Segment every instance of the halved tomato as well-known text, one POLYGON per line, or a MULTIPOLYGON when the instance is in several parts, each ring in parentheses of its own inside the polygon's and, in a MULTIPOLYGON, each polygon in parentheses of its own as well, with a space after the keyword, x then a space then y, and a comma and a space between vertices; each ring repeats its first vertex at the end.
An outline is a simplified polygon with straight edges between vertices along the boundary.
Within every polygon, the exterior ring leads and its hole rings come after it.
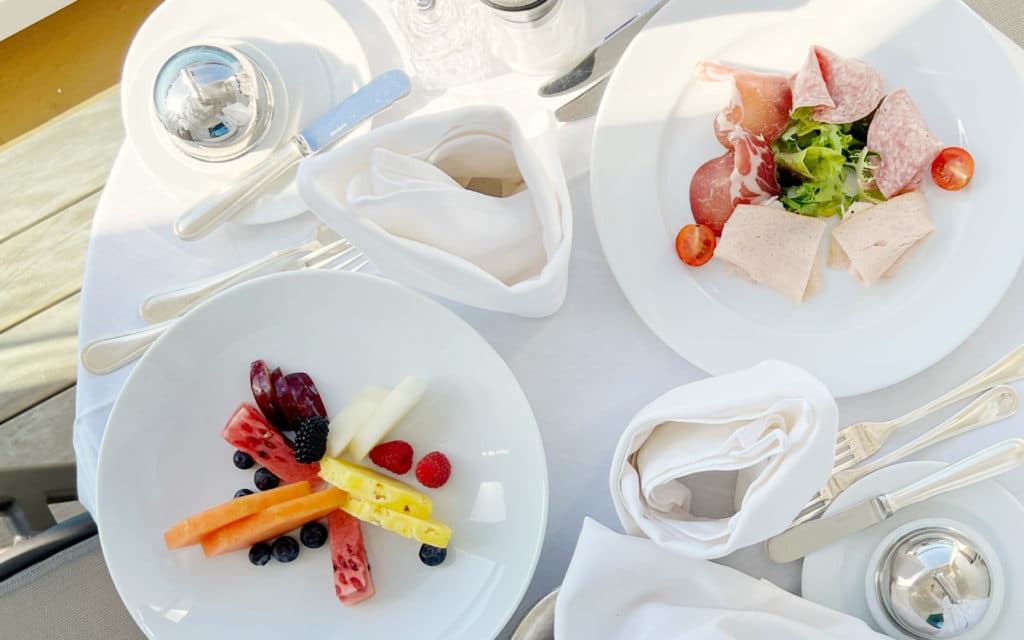
POLYGON ((953 191, 962 189, 970 182, 974 174, 975 168, 974 160, 970 153, 961 147, 949 147, 944 149, 938 154, 933 162, 931 171, 934 182, 941 188, 953 191))
POLYGON ((713 255, 717 243, 715 235, 710 227, 700 224, 688 224, 681 228, 675 240, 675 246, 678 257, 686 264, 692 266, 700 266, 708 262, 713 255))

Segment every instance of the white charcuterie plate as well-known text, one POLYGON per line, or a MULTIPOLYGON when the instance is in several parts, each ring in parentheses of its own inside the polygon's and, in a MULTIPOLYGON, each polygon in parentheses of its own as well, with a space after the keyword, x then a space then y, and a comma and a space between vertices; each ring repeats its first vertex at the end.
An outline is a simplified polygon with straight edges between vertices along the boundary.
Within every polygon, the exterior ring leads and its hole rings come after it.
MULTIPOLYGON (((1024 130, 1016 126, 1024 99, 1024 83, 999 35, 960 2, 933 0, 838 2, 831 0, 780 0, 771 11, 759 0, 702 3, 676 0, 668 4, 635 40, 615 71, 598 115, 594 136, 591 179, 594 211, 602 245, 616 278, 639 315, 661 339, 690 362, 715 375, 771 358, 789 360, 819 375, 837 396, 851 396, 889 386, 929 367, 961 344, 993 310, 1014 278, 1024 256, 1024 216, 1014 204, 1020 180, 1019 150, 1024 148, 1024 130), (716 259, 698 270, 684 266, 675 255, 673 240, 680 226, 693 221, 688 198, 689 179, 703 162, 723 152, 712 131, 713 117, 729 100, 728 84, 694 81, 693 65, 702 58, 788 73, 798 70, 812 43, 867 61, 880 72, 889 91, 905 86, 944 145, 968 147, 976 159, 977 174, 963 192, 944 192, 926 180, 924 191, 937 228, 894 277, 866 290, 847 273, 824 268, 824 289, 800 305, 751 282, 716 259)), ((825 262, 828 232, 818 258, 825 262)))
MULTIPOLYGON (((311 270, 274 275, 234 287, 194 309, 166 332, 145 354, 129 377, 111 413, 100 451, 97 485, 99 535, 111 576, 129 612, 150 639, 265 638, 471 640, 494 637, 513 614, 531 580, 545 534, 548 490, 544 449, 529 403, 505 362, 470 326, 440 304, 385 279, 363 275, 311 270), (240 402, 253 402, 248 377, 250 361, 261 358, 288 371, 306 371, 313 377, 331 416, 366 384, 392 385, 412 374, 428 385, 424 398, 390 435, 413 444, 417 459, 433 449, 445 452, 452 462, 452 476, 442 488, 426 491, 433 501, 433 517, 453 527, 448 559, 438 567, 425 567, 418 558, 420 544, 374 526, 362 526, 377 595, 353 608, 341 605, 335 596, 330 549, 302 549, 295 562, 252 566, 245 550, 206 559, 198 546, 167 551, 162 532, 182 518, 225 501, 239 488, 253 488, 253 469, 239 470, 232 465, 233 448, 220 438, 221 428, 240 402)), ((411 471, 401 478, 419 487, 411 471)))

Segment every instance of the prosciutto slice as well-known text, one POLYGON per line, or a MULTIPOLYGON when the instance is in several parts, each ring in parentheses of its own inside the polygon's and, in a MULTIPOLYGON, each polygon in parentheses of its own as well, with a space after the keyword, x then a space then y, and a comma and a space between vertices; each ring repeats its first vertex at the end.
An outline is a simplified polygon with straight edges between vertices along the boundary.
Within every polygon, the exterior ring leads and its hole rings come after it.
POLYGON ((789 82, 785 76, 774 74, 764 74, 708 61, 701 61, 696 65, 695 74, 698 79, 706 81, 728 81, 733 83, 733 92, 730 102, 717 116, 714 123, 716 136, 724 147, 733 148, 728 136, 737 128, 741 128, 755 135, 759 135, 769 143, 777 139, 787 127, 792 100, 789 82))
POLYGON ((861 60, 844 57, 821 46, 812 46, 802 69, 792 78, 792 108, 814 107, 813 119, 826 123, 838 124, 854 122, 868 116, 878 105, 884 95, 884 83, 878 72, 861 60))
POLYGON ((776 167, 771 147, 764 139, 737 128, 729 135, 733 150, 703 164, 695 173, 690 184, 690 203, 695 222, 710 227, 716 235, 720 235, 734 208, 740 204, 762 203, 781 192, 776 176, 776 167))
POLYGON ((887 96, 879 108, 869 128, 866 142, 868 149, 879 154, 880 160, 874 174, 874 182, 883 195, 890 197, 916 189, 921 183, 935 157, 942 150, 942 144, 930 131, 923 116, 905 89, 899 89, 887 96))

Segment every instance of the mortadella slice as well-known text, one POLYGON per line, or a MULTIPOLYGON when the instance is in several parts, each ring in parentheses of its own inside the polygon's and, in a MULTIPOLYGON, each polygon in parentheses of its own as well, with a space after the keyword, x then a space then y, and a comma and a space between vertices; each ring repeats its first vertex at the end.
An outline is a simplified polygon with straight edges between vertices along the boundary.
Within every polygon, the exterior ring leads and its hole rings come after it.
POLYGON ((769 143, 775 141, 787 127, 792 97, 788 79, 781 75, 760 73, 708 61, 701 61, 696 65, 695 74, 698 79, 709 81, 730 81, 733 85, 733 93, 729 104, 716 117, 714 125, 716 135, 721 144, 727 148, 733 148, 729 138, 730 133, 737 128, 742 128, 754 135, 759 135, 769 143))
POLYGON ((878 105, 884 95, 884 84, 880 74, 863 61, 845 57, 820 46, 812 46, 804 65, 792 80, 792 108, 814 107, 813 119, 826 123, 838 124, 854 122, 868 116, 878 105))
POLYGON ((935 158, 942 148, 942 144, 930 131, 922 114, 905 89, 899 89, 888 95, 879 107, 869 127, 867 138, 867 148, 881 156, 873 176, 876 185, 883 195, 890 197, 918 188, 935 158))
POLYGON ((835 242, 834 250, 841 253, 848 262, 851 273, 866 286, 870 286, 884 277, 890 276, 903 262, 912 250, 935 229, 928 212, 924 196, 920 191, 914 191, 859 211, 849 216, 833 230, 832 235, 835 242))
POLYGON ((715 251, 715 257, 733 265, 754 281, 772 288, 795 302, 802 302, 813 288, 818 266, 818 249, 827 224, 822 220, 789 212, 779 208, 759 205, 738 205, 726 225, 715 251))

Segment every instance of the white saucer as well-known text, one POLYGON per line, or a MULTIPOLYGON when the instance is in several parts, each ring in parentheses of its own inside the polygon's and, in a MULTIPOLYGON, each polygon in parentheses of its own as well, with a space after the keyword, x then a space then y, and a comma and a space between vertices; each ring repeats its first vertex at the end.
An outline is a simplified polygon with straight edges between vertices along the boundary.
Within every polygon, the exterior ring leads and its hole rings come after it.
MULTIPOLYGON (((870 559, 879 545, 894 531, 913 521, 939 518, 962 522, 990 545, 1003 568, 1005 589, 1003 596, 1006 603, 1017 603, 1024 595, 1024 548, 1019 543, 1020 532, 1024 530, 1024 508, 1009 491, 992 479, 933 498, 925 502, 902 509, 886 521, 835 543, 804 558, 801 595, 809 600, 863 619, 875 629, 881 631, 870 611, 864 588, 864 576, 870 559)), ((826 513, 835 513, 869 497, 900 488, 944 467, 945 463, 930 461, 917 461, 894 465, 867 476, 838 497, 826 513)), ((1007 605, 985 636, 986 640, 1008 640, 1019 637, 1019 630, 1024 627, 1024 609, 1007 605)))
MULTIPOLYGON (((369 80, 370 72, 363 46, 345 18, 327 0, 292 0, 284 4, 275 0, 167 0, 152 13, 138 32, 128 52, 122 75, 122 111, 128 140, 133 144, 147 170, 161 181, 170 196, 180 202, 182 210, 264 160, 277 145, 317 118, 369 80), (214 163, 192 159, 175 147, 157 119, 152 98, 153 82, 161 66, 175 51, 200 43, 221 43, 235 46, 255 59, 266 71, 274 94, 274 114, 268 135, 252 150, 236 160, 214 163)), ((235 219, 245 223, 268 223, 292 217, 307 210, 295 187, 293 169, 268 189, 264 196, 235 219)))

